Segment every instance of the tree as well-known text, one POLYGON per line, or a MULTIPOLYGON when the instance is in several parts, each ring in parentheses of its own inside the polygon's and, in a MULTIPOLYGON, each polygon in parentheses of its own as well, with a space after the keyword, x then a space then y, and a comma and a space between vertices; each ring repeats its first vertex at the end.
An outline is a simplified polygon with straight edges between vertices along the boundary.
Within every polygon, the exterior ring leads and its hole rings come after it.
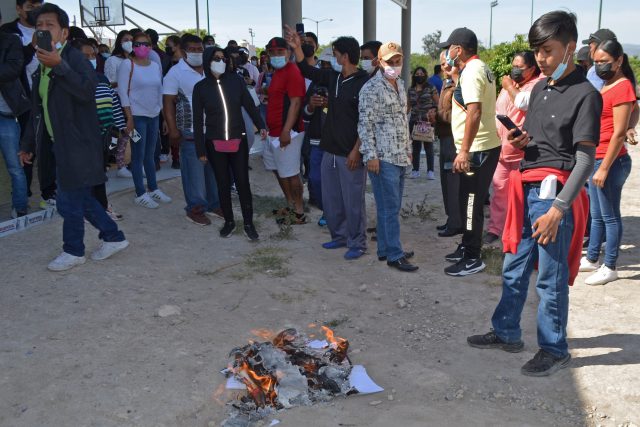
POLYGON ((440 54, 441 49, 437 46, 440 42, 442 33, 441 30, 438 30, 433 33, 424 36, 422 40, 424 53, 433 59, 438 59, 440 54))
POLYGON ((479 54, 480 58, 489 66, 495 76, 496 88, 498 91, 502 88, 500 83, 503 76, 510 74, 512 67, 513 58, 516 53, 530 49, 528 42, 525 37, 525 35, 517 34, 512 42, 506 42, 496 45, 489 49, 480 50, 479 54))

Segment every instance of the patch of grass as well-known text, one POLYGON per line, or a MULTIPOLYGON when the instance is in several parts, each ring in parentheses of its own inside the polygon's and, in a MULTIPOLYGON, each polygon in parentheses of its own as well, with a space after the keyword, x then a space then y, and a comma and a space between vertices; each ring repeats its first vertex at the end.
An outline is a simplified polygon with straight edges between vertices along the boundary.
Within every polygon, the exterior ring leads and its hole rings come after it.
POLYGON ((331 328, 335 328, 349 321, 350 320, 348 316, 344 315, 337 318, 324 322, 324 325, 331 328))
POLYGON ((439 219, 436 215, 437 207, 434 206, 427 203, 427 195, 425 195, 422 201, 414 204, 413 202, 407 204, 405 207, 401 208, 400 215, 403 219, 407 219, 413 217, 419 218, 422 223, 428 220, 432 221, 436 221, 439 219))
POLYGON ((290 222, 286 222, 279 226, 279 231, 269 236, 271 239, 279 241, 288 240, 296 240, 294 230, 290 222))
POLYGON ((287 202, 283 197, 279 197, 258 195, 254 194, 253 197, 253 205, 254 211, 256 215, 262 215, 268 217, 273 217, 273 211, 281 208, 287 206, 287 202))
POLYGON ((294 302, 296 299, 291 295, 285 292, 275 293, 270 292, 269 295, 271 298, 275 300, 286 304, 290 304, 294 302))
POLYGON ((260 248, 247 255, 245 262, 245 264, 252 273, 259 273, 269 275, 273 277, 286 277, 290 274, 290 270, 287 267, 288 260, 283 255, 283 249, 275 247, 263 247, 265 248, 260 248))
POLYGON ((487 267, 485 271, 488 274, 495 276, 501 276, 504 258, 504 255, 501 249, 496 247, 483 247, 481 254, 483 260, 487 267))

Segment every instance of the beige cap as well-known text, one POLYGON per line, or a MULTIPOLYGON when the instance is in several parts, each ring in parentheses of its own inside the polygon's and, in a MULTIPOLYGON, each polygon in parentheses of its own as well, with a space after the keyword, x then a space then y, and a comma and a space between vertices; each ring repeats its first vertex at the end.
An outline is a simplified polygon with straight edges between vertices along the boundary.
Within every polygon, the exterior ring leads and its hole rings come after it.
POLYGON ((393 57, 397 55, 403 56, 403 52, 401 47, 399 43, 393 42, 386 42, 381 45, 378 52, 378 58, 381 60, 387 61, 393 57))

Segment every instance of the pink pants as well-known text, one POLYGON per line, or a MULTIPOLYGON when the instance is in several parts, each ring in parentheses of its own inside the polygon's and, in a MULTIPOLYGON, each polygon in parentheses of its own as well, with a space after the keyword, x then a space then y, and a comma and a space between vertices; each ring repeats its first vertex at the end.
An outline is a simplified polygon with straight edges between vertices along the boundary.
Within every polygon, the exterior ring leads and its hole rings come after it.
POLYGON ((502 235, 505 222, 508 202, 508 197, 509 175, 512 170, 518 169, 520 161, 514 161, 508 162, 501 159, 498 164, 493 177, 493 192, 490 205, 490 217, 487 231, 498 236, 502 235))

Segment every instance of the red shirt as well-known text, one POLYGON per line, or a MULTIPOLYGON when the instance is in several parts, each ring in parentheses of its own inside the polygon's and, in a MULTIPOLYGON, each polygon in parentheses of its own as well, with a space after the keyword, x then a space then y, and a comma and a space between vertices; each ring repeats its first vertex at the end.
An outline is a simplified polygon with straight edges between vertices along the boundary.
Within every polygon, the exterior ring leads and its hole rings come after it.
MULTIPOLYGON (((267 126, 269 129, 269 135, 273 137, 279 137, 287 118, 290 102, 290 98, 299 97, 303 99, 306 93, 305 81, 297 65, 293 62, 289 61, 286 66, 274 72, 268 91, 267 118, 267 126)), ((302 115, 299 115, 299 121, 294 127, 294 131, 300 132, 304 129, 303 126, 302 115)))
MULTIPOLYGON (((606 155, 609 144, 614 131, 613 114, 613 108, 619 105, 636 101, 635 91, 631 83, 628 79, 624 79, 614 86, 602 93, 603 105, 601 120, 600 142, 596 150, 596 159, 603 159, 606 155)), ((625 155, 628 152, 623 144, 617 157, 625 155)))

